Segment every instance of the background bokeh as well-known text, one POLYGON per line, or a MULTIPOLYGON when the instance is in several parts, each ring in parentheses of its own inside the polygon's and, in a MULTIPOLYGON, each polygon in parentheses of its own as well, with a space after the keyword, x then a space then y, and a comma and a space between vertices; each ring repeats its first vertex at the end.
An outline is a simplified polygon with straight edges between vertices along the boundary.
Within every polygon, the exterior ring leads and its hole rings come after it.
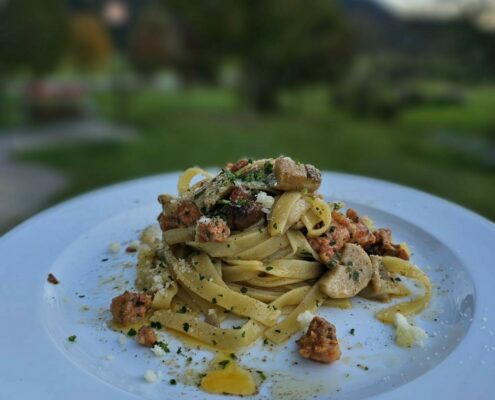
POLYGON ((0 0, 0 233, 39 210, 68 197, 118 181, 199 165, 219 166, 243 156, 258 157, 288 155, 321 168, 376 177, 416 187, 459 203, 495 220, 495 1, 458 0, 307 0, 0 0))

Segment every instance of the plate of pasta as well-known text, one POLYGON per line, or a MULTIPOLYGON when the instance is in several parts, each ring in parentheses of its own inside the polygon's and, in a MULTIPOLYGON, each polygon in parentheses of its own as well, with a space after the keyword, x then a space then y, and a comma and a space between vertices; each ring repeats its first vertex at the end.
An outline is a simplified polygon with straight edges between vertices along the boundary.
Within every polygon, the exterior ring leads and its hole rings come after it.
POLYGON ((249 397, 255 399, 365 399, 490 397, 495 361, 495 326, 490 313, 495 305, 490 290, 495 282, 486 262, 495 239, 494 224, 462 208, 422 192, 373 179, 320 171, 316 166, 281 157, 255 160, 243 159, 215 171, 192 167, 182 172, 151 177, 103 189, 71 200, 36 216, 0 239, 6 267, 0 270, 3 320, 11 323, 2 331, 0 373, 6 380, 5 394, 19 398, 85 397, 88 390, 98 397, 159 399, 177 397, 204 399, 249 397))

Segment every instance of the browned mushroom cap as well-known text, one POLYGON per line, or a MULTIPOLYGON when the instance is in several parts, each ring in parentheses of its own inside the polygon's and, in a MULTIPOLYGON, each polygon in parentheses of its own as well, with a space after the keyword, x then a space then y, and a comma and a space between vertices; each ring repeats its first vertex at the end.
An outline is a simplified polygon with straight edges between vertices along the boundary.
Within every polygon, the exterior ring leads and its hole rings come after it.
POLYGON ((297 163, 289 157, 280 157, 275 160, 274 171, 276 182, 275 189, 286 191, 297 190, 307 189, 310 193, 316 191, 319 187, 321 183, 321 172, 315 167, 309 164, 303 164, 297 163))
POLYGON ((360 246, 348 243, 345 246, 341 261, 338 265, 324 275, 321 279, 319 285, 321 292, 327 295, 331 298, 348 298, 353 297, 366 287, 370 281, 373 273, 373 269, 370 258, 360 246))

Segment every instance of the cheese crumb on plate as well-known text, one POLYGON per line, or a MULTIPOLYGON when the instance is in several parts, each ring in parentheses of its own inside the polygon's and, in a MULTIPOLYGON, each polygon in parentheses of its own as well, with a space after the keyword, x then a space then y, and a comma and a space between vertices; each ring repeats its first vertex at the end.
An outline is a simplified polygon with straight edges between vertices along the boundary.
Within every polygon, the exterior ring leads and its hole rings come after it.
POLYGON ((297 318, 298 323, 300 324, 301 328, 305 328, 304 329, 308 327, 314 317, 314 313, 313 315, 310 311, 306 310, 305 312, 299 314, 297 318))
POLYGON ((108 249, 109 252, 113 254, 115 254, 119 252, 121 248, 120 244, 116 242, 112 242, 114 243, 109 244, 108 249))
POLYGON ((146 370, 144 374, 144 379, 149 383, 154 383, 158 379, 158 375, 152 370, 146 370))
POLYGON ((426 332, 421 328, 417 326, 411 325, 408 321, 405 316, 400 313, 396 313, 394 319, 394 323, 396 327, 396 335, 395 340, 397 345, 403 347, 411 347, 415 345, 423 346, 423 343, 427 336, 426 332))

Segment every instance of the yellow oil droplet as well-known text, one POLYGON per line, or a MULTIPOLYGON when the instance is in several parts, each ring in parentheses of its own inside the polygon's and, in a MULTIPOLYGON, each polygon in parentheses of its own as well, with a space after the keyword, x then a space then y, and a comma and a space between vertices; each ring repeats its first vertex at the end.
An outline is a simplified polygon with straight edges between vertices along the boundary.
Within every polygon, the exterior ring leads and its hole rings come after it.
POLYGON ((250 372, 242 368, 229 357, 221 354, 214 359, 213 364, 217 369, 210 371, 201 381, 201 388, 207 392, 218 394, 247 395, 253 395, 258 391, 254 380, 250 372))

